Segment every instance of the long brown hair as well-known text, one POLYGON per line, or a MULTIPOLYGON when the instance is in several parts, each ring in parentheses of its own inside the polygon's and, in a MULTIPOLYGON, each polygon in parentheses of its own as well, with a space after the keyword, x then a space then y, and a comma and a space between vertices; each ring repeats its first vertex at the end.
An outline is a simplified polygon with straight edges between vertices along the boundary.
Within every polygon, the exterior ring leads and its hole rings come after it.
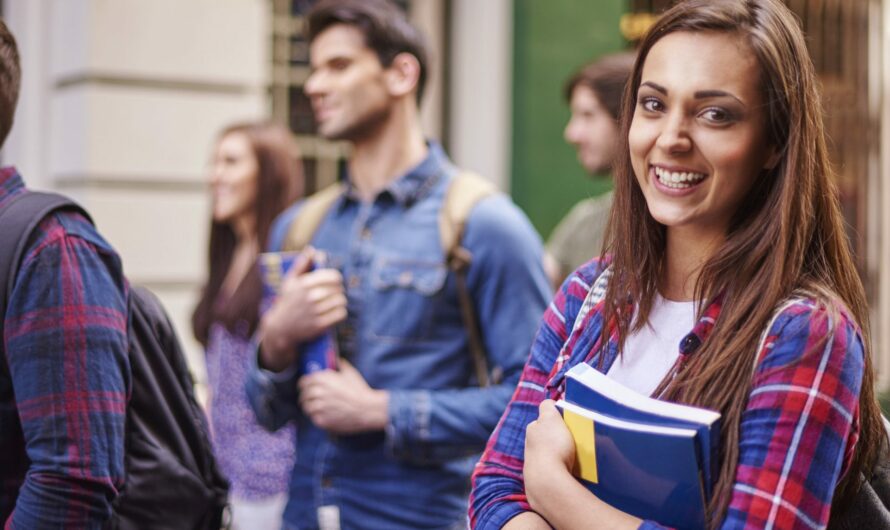
MULTIPOLYGON (((688 0, 665 12, 643 39, 623 103, 620 155, 615 162, 615 200, 602 253, 612 255, 613 278, 606 293, 604 319, 616 327, 620 343, 647 322, 665 265, 666 228, 654 220, 634 176, 628 146, 628 134, 634 114, 643 65, 652 46, 666 35, 677 31, 731 33, 748 42, 760 65, 769 139, 782 158, 772 170, 764 170, 732 220, 726 239, 702 267, 694 291, 699 313, 718 296, 722 296, 722 311, 710 335, 681 368, 661 385, 665 399, 719 410, 723 416, 719 477, 708 509, 712 525, 723 519, 730 499, 739 455, 739 426, 751 386, 751 373, 760 336, 778 305, 796 289, 808 289, 831 311, 836 311, 831 298, 844 303, 862 330, 866 356, 859 402, 861 429, 852 465, 836 489, 834 509, 843 509, 858 488, 860 471, 868 476, 877 457, 884 434, 875 397, 867 302, 848 244, 828 156, 815 71, 805 45, 804 36, 793 14, 777 0, 688 0), (638 303, 636 321, 626 305, 628 297, 638 303)), ((604 340, 611 330, 604 325, 604 340)))
MULTIPOLYGON (((298 150, 290 131, 281 125, 269 122, 235 124, 224 129, 218 136, 217 143, 229 134, 240 133, 248 139, 257 162, 257 192, 254 206, 256 238, 260 245, 265 245, 274 218, 303 193, 303 172, 298 150)), ((206 345, 211 324, 217 320, 231 330, 240 322, 246 322, 246 333, 252 333, 256 329, 261 293, 261 283, 256 264, 248 272, 229 298, 224 301, 219 300, 220 290, 229 270, 238 239, 231 224, 211 220, 208 257, 209 275, 200 300, 192 315, 193 332, 198 341, 206 345)))

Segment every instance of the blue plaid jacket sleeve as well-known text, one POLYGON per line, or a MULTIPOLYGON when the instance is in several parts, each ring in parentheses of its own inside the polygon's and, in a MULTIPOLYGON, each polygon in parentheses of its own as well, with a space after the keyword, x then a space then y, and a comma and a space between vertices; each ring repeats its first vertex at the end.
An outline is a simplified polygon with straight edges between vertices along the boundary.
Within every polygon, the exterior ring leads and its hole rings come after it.
POLYGON ((29 466, 13 510, 5 524, 5 529, 100 528, 111 513, 111 504, 124 480, 123 462, 125 411, 130 385, 127 330, 127 288, 118 257, 85 219, 76 214, 63 213, 50 216, 41 223, 20 267, 15 286, 9 300, 4 333, 7 360, 24 441, 23 454, 12 457, 29 459, 29 466))

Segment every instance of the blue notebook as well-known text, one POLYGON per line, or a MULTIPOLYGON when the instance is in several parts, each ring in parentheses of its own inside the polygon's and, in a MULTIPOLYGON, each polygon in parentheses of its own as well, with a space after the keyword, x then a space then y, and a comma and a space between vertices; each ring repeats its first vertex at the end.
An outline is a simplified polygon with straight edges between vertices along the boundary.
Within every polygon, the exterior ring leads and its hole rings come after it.
POLYGON ((557 404, 576 443, 577 465, 576 473, 581 482, 601 500, 618 509, 635 516, 679 529, 705 529, 705 497, 697 451, 697 430, 657 426, 615 419, 580 407, 561 399, 557 404))
POLYGON ((667 402, 644 396, 614 381, 588 364, 578 364, 567 372, 565 397, 557 404, 575 440, 578 458, 576 473, 584 484, 602 500, 630 514, 678 528, 704 528, 706 503, 710 496, 716 475, 717 451, 719 444, 720 414, 710 410, 667 402))
POLYGON ((642 395, 611 379, 606 375, 587 364, 581 363, 571 368, 566 375, 566 390, 564 399, 581 407, 623 420, 644 422, 667 427, 691 428, 697 431, 706 497, 710 497, 718 471, 717 467, 720 436, 720 414, 714 411, 659 400, 642 395))

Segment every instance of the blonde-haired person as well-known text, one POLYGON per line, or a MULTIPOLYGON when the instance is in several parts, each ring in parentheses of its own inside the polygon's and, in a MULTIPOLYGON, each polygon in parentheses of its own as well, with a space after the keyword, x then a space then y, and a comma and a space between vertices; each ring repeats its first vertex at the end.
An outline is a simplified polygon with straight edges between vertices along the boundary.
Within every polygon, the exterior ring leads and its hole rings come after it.
POLYGON ((259 425, 247 400, 244 386, 251 352, 250 339, 257 326, 262 283, 257 268, 257 255, 267 240, 273 219, 303 193, 303 173, 298 151, 289 129, 269 121, 233 124, 222 131, 215 142, 210 173, 212 212, 208 258, 209 270, 207 283, 192 317, 193 333, 205 347, 210 394, 209 415, 213 433, 214 452, 222 470, 230 480, 230 500, 234 530, 260 528, 271 529, 280 527, 285 504, 289 473, 294 461, 294 433, 291 427, 270 434, 259 425))
POLYGON ((621 145, 615 168, 615 200, 607 234, 607 257, 582 266, 564 283, 545 316, 520 383, 475 472, 470 517, 474 528, 658 528, 659 521, 642 521, 599 500, 571 476, 575 446, 551 400, 561 397, 568 368, 586 362, 643 394, 720 411, 723 417, 718 478, 708 512, 711 528, 823 528, 848 507, 862 471, 871 471, 885 436, 874 394, 866 300, 847 243, 827 155, 816 76, 797 19, 777 0, 695 0, 681 3, 665 13, 642 41, 623 109, 621 145), (581 320, 580 332, 570 337, 581 304, 595 285, 606 293, 581 320))

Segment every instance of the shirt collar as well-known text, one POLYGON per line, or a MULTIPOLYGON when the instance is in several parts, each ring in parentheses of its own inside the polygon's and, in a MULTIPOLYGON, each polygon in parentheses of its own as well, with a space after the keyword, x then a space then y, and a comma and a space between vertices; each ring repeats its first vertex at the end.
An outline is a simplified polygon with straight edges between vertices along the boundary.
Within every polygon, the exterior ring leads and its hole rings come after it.
MULTIPOLYGON (((421 162, 393 181, 379 193, 389 195, 398 204, 406 208, 418 201, 425 198, 446 173, 453 170, 452 165, 440 144, 434 141, 427 141, 428 154, 421 162)), ((345 198, 358 201, 358 194, 349 177, 347 168, 345 181, 346 185, 345 198)))

